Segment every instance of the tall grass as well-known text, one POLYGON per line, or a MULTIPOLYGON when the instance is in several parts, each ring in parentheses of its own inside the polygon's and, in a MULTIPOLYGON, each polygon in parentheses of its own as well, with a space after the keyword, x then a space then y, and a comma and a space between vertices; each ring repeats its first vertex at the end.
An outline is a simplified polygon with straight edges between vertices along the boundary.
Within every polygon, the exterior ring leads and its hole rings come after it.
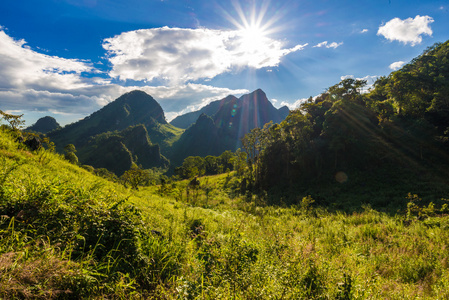
POLYGON ((140 299, 144 298, 175 299, 443 299, 449 298, 449 219, 442 204, 422 204, 418 195, 404 195, 404 203, 409 202, 408 209, 392 214, 377 211, 368 206, 361 207, 354 213, 330 211, 316 205, 311 197, 298 197, 297 204, 287 207, 268 206, 264 195, 236 194, 239 179, 230 174, 202 178, 198 191, 188 191, 188 182, 177 182, 165 187, 146 187, 136 191, 105 180, 65 161, 59 156, 50 152, 30 153, 12 141, 5 132, 0 133, 0 298, 75 299, 140 299))

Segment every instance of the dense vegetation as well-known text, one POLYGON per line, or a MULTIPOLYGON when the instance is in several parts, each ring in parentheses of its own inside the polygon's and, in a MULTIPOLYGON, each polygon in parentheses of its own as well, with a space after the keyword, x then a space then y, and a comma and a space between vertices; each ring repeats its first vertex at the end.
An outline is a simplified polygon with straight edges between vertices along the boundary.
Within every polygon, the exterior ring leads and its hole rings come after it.
POLYGON ((1 129, 0 134, 0 239, 0 298, 74 299, 85 298, 130 298, 155 297, 168 299, 253 298, 318 299, 385 299, 445 298, 449 289, 449 246, 447 205, 424 205, 418 196, 407 195, 408 208, 394 215, 380 213, 367 206, 355 213, 331 212, 315 206, 312 197, 298 198, 296 204, 290 207, 266 206, 266 198, 259 195, 238 195, 239 177, 234 172, 200 179, 199 185, 192 186, 189 181, 167 182, 162 185, 132 190, 94 175, 66 161, 60 156, 48 150, 30 151, 15 141, 10 132, 1 129))
POLYGON ((340 183, 343 197, 351 197, 355 191, 367 194, 363 201, 370 203, 378 201, 380 206, 387 206, 385 194, 378 194, 380 186, 385 191, 399 190, 399 194, 391 194, 388 201, 393 200, 405 192, 402 188, 439 197, 448 192, 447 187, 449 164, 448 156, 449 150, 449 94, 447 90, 449 83, 449 41, 427 49, 424 53, 402 69, 377 80, 372 90, 366 94, 362 92, 366 82, 349 78, 331 87, 324 93, 314 99, 310 99, 293 112, 280 124, 268 124, 262 129, 256 128, 243 139, 243 146, 252 170, 246 178, 264 191, 274 187, 287 186, 311 193, 325 202, 335 201, 335 195, 325 193, 340 183))

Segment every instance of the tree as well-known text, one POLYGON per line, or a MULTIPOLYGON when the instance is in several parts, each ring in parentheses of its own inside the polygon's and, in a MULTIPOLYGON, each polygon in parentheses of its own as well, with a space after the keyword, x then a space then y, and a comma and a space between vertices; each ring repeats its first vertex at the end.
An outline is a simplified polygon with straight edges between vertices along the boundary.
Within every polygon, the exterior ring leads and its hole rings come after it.
POLYGON ((9 123, 10 128, 14 131, 16 131, 20 130, 25 122, 25 121, 21 119, 23 115, 15 115, 6 113, 1 110, 0 109, 0 114, 5 121, 9 123))
POLYGON ((243 176, 245 170, 246 162, 246 153, 241 151, 240 147, 236 152, 234 157, 232 160, 234 167, 234 169, 239 177, 243 176))
POLYGON ((129 184, 132 188, 138 190, 139 185, 142 185, 146 183, 150 180, 150 173, 146 170, 140 168, 140 167, 133 163, 130 169, 123 174, 120 178, 123 183, 125 187, 129 184))
POLYGON ((229 170, 229 171, 233 170, 233 160, 234 155, 231 151, 227 150, 221 154, 218 158, 219 159, 219 163, 223 166, 223 169, 224 171, 229 170))
POLYGON ((197 156, 190 156, 186 158, 185 158, 183 163, 182 166, 181 166, 176 169, 177 174, 181 177, 186 179, 188 178, 192 178, 196 176, 201 176, 205 174, 206 170, 206 165, 205 161, 206 160, 201 157, 197 156))
POLYGON ((65 159, 69 161, 70 163, 74 164, 78 164, 78 158, 75 153, 76 151, 76 149, 74 145, 73 144, 69 144, 64 147, 65 154, 64 155, 65 159))
POLYGON ((218 173, 218 160, 216 156, 209 155, 205 157, 205 166, 206 174, 213 175, 218 173))

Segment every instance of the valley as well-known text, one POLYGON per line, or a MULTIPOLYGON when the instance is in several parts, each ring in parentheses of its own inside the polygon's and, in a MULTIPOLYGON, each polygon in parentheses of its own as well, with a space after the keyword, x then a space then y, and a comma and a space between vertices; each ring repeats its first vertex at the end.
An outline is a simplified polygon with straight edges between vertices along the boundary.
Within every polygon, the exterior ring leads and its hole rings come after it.
POLYGON ((343 79, 316 97, 311 97, 294 110, 275 109, 261 89, 238 98, 231 96, 212 102, 199 111, 182 116, 168 123, 161 107, 152 96, 137 90, 125 94, 84 119, 60 128, 56 121, 48 118, 27 129, 21 129, 21 116, 1 111, 0 148, 0 297, 7 299, 384 299, 444 299, 449 297, 449 206, 449 41, 436 44, 389 76, 379 77, 372 88, 366 91, 367 81, 350 78, 343 79), (25 141, 38 139, 40 144, 33 149, 25 141))

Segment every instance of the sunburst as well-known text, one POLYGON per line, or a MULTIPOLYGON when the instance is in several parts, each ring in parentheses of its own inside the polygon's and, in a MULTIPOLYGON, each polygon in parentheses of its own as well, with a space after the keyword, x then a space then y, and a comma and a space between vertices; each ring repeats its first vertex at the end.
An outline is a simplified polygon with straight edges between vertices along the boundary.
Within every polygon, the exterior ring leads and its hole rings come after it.
POLYGON ((281 16, 280 14, 275 14, 271 17, 267 19, 267 12, 270 2, 268 1, 258 2, 261 3, 259 7, 253 2, 253 6, 245 10, 242 7, 239 1, 233 1, 232 4, 238 16, 231 16, 231 14, 226 11, 224 11, 225 16, 237 29, 236 33, 241 41, 241 49, 248 53, 252 53, 264 46, 270 40, 269 35, 280 29, 273 26, 278 21, 281 16))

